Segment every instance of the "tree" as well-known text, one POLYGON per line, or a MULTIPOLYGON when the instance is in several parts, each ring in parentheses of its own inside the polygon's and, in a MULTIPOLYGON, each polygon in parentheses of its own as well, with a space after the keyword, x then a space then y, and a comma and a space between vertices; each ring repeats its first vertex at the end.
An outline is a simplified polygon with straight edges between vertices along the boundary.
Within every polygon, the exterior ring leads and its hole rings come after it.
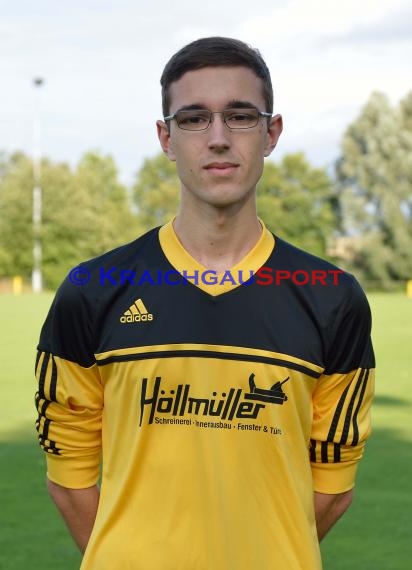
POLYGON ((151 159, 146 160, 138 174, 133 189, 133 193, 134 201, 138 209, 139 222, 145 230, 161 225, 169 220, 176 214, 179 203, 180 183, 176 171, 175 164, 172 162, 162 153, 151 159))
POLYGON ((33 175, 31 162, 23 153, 14 153, 10 158, 3 156, 2 161, 0 185, 0 275, 9 276, 19 274, 29 277, 32 267, 32 251, 33 243, 32 216, 31 212, 32 204, 33 175))
MULTIPOLYGON (((82 261, 130 240, 138 234, 136 217, 132 214, 126 189, 119 183, 113 159, 89 152, 83 157, 74 173, 67 164, 54 164, 46 159, 42 161, 42 183, 43 203, 41 237, 43 253, 42 268, 46 286, 54 288, 59 284, 69 269, 82 261)), ((0 182, 0 275, 10 276, 19 274, 29 279, 32 268, 32 247, 33 241, 32 218, 32 191, 33 183, 32 164, 28 157, 20 153, 12 156, 2 167, 3 176, 0 182)))
POLYGON ((125 187, 119 182, 117 170, 114 160, 109 156, 103 156, 93 151, 85 154, 78 165, 74 175, 74 185, 77 195, 81 196, 83 204, 80 220, 82 226, 79 230, 79 244, 84 255, 91 257, 136 238, 140 232, 136 217, 132 212, 128 193, 125 187))
POLYGON ((361 277, 383 283, 393 280, 406 279, 412 277, 412 204, 411 199, 412 165, 411 94, 396 108, 392 107, 386 96, 381 93, 373 93, 357 119, 348 128, 342 140, 342 153, 337 163, 337 175, 340 191, 340 207, 343 231, 354 238, 353 270, 361 277))
POLYGON ((312 167, 301 153, 285 155, 280 163, 266 162, 263 175, 258 185, 257 202, 258 212, 263 221, 273 232, 296 245, 316 255, 327 257, 327 249, 331 238, 336 229, 337 219, 335 211, 335 199, 332 182, 324 170, 312 167))
POLYGON ((412 133, 412 90, 400 102, 401 123, 403 128, 410 133, 412 133))

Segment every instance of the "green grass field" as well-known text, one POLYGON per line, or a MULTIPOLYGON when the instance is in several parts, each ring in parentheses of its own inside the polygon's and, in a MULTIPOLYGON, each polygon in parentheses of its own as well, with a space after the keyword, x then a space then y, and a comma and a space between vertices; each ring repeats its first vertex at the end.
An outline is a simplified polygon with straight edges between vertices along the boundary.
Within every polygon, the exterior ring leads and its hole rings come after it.
MULTIPOLYGON (((325 570, 407 570, 412 560, 412 494, 410 490, 412 477, 412 300, 403 295, 375 294, 370 296, 374 320, 374 341, 378 364, 377 389, 374 411, 374 433, 368 444, 365 460, 360 464, 355 502, 349 511, 322 543, 325 570)), ((36 441, 33 427, 35 415, 33 402, 35 387, 33 376, 33 363, 39 330, 51 301, 51 295, 31 296, 0 295, 2 381, 0 385, 1 412, 0 417, 0 529, 0 570, 74 570, 79 568, 80 558, 46 493, 44 483, 45 474, 44 459, 36 441)))

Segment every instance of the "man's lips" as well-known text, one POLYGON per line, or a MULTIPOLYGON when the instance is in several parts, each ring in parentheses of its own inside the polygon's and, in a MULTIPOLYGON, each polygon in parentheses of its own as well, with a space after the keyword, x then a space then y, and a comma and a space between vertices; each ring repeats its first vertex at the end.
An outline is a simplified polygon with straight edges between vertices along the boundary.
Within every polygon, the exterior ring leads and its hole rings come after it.
POLYGON ((239 165, 235 163, 225 162, 214 162, 206 165, 203 168, 208 171, 215 174, 225 174, 233 172, 239 165))

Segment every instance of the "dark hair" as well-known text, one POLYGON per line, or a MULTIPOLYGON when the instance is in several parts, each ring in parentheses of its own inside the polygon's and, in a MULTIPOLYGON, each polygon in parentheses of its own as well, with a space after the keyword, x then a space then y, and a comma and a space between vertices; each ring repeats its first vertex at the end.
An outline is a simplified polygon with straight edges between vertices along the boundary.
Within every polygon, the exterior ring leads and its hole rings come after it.
POLYGON ((192 42, 182 48, 172 56, 164 68, 160 81, 162 89, 162 105, 163 115, 167 116, 170 111, 170 100, 169 89, 171 84, 181 78, 186 72, 207 67, 221 67, 244 66, 250 68, 263 82, 263 93, 267 112, 273 113, 273 91, 269 69, 258 50, 237 39, 221 37, 206 37, 192 42))

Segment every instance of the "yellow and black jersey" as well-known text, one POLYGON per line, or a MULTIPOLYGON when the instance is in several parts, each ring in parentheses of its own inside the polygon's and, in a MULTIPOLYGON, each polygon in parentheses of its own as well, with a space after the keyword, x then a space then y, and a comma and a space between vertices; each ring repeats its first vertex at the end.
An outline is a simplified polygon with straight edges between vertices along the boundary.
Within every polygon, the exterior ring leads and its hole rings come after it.
POLYGON ((81 265, 82 287, 67 278, 56 295, 41 334, 36 365, 39 440, 47 455, 49 479, 68 488, 86 488, 101 479, 101 497, 94 529, 82 565, 82 570, 319 570, 321 566, 313 509, 313 490, 334 494, 353 488, 357 463, 370 430, 369 410, 373 389, 374 358, 370 340, 370 312, 365 296, 353 277, 294 247, 264 229, 259 242, 239 264, 217 280, 183 249, 170 223, 122 247, 81 265), (306 275, 324 276, 301 284, 306 275))

